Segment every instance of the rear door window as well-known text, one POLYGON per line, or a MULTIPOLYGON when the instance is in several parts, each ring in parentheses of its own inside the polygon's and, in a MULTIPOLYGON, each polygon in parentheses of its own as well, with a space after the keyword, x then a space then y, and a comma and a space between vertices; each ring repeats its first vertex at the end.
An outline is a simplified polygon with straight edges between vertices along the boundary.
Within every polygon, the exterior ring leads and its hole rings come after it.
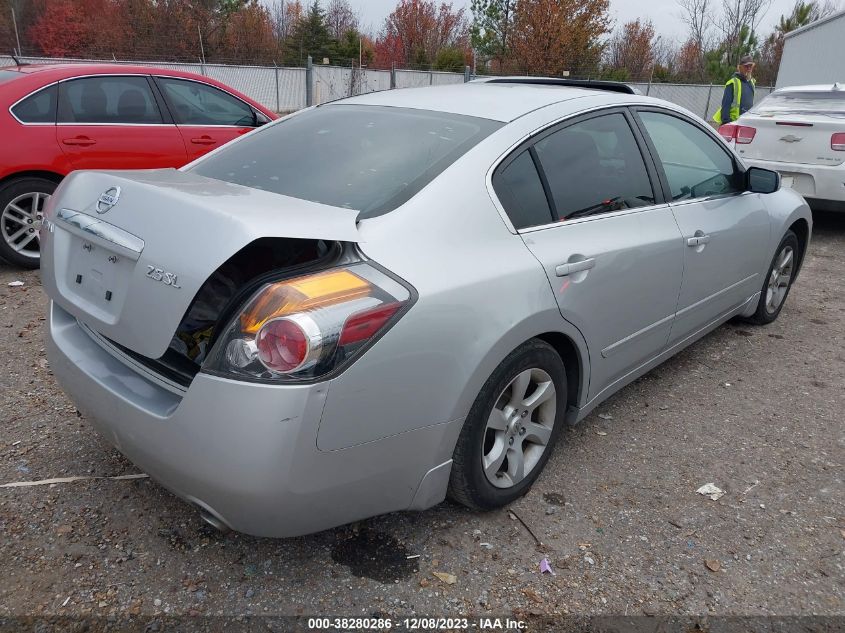
POLYGON ((624 115, 619 112, 590 118, 570 125, 553 133, 536 143, 535 148, 548 182, 557 219, 564 220, 614 211, 651 205, 655 204, 655 197, 644 161, 633 133, 624 115))
POLYGON ((639 111, 639 116, 654 145, 668 181, 673 201, 731 194, 744 191, 743 175, 721 142, 693 124, 673 115, 650 111, 639 111))
POLYGON ((53 84, 27 97, 15 105, 11 110, 13 115, 21 122, 26 123, 55 124, 56 120, 57 86, 53 84))
POLYGON ((59 122, 79 124, 161 124, 163 120, 148 80, 145 76, 97 76, 70 80, 60 83, 59 98, 59 122))
POLYGON ((250 105, 217 88, 199 82, 158 76, 156 80, 163 92, 178 124, 187 125, 218 125, 242 127, 250 127, 257 124, 256 114, 250 105))
POLYGON ((496 173, 493 180, 494 188, 514 227, 519 229, 551 223, 553 218, 545 191, 530 150, 526 149, 496 173))

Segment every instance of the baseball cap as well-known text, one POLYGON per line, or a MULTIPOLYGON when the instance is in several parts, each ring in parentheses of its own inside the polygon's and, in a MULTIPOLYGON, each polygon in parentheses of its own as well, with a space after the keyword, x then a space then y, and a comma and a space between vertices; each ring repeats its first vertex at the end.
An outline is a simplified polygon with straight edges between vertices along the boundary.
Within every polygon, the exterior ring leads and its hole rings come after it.
POLYGON ((744 65, 755 64, 754 57, 750 55, 746 55, 741 57, 739 61, 739 65, 746 66, 744 65))

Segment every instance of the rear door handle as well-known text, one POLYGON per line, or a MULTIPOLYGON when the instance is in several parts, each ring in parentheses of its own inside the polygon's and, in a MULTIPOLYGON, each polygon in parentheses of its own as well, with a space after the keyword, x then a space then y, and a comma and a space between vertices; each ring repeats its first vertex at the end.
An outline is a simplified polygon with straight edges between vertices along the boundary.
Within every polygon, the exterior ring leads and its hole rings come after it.
POLYGON ((71 146, 90 146, 96 144, 96 141, 86 136, 78 136, 73 138, 67 138, 62 140, 63 144, 71 146))
POLYGON ((201 136, 203 137, 194 138, 190 139, 193 144, 202 145, 212 145, 216 143, 216 140, 208 136, 201 136))
POLYGON ((687 238, 686 243, 688 247, 695 247, 709 243, 710 239, 710 235, 701 235, 687 238))
POLYGON ((588 258, 581 260, 558 265, 555 270, 556 276, 561 277, 575 273, 592 269, 595 265, 595 258, 588 258))

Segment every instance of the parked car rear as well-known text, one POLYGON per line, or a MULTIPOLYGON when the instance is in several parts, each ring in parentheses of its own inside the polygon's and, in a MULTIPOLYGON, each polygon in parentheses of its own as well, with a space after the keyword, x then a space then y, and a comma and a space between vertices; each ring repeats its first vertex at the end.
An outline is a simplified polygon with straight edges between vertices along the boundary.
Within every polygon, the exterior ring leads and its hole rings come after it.
POLYGON ((845 84, 798 86, 777 90, 734 123, 721 126, 719 131, 725 140, 733 144, 746 163, 778 171, 782 176, 782 184, 799 192, 816 208, 838 210, 845 210, 845 84))
POLYGON ((141 67, 103 64, 99 65, 35 65, 0 69, 0 172, 0 258, 22 267, 38 267, 40 246, 38 231, 45 203, 63 177, 72 171, 82 169, 137 169, 178 167, 277 117, 273 112, 219 82, 190 73, 141 67))

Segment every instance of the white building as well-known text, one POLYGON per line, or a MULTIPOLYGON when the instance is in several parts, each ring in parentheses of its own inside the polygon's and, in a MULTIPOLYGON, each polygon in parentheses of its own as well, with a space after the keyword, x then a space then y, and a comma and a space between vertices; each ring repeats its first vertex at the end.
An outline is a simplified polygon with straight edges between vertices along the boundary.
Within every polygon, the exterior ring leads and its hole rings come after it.
POLYGON ((785 35, 784 47, 776 84, 777 88, 794 85, 829 84, 836 82, 845 83, 845 9, 785 35))

